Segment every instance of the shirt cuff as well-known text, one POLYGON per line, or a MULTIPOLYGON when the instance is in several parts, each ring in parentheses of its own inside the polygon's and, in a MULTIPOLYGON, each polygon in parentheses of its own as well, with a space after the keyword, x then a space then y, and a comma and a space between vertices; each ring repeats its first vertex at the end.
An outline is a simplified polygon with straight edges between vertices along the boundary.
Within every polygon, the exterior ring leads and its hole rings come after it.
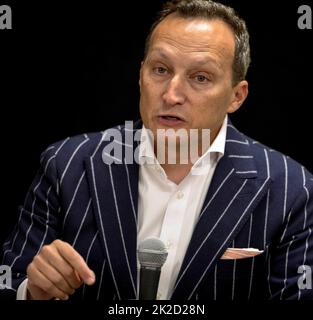
POLYGON ((17 291, 16 300, 27 300, 27 287, 28 279, 26 278, 19 286, 17 291))

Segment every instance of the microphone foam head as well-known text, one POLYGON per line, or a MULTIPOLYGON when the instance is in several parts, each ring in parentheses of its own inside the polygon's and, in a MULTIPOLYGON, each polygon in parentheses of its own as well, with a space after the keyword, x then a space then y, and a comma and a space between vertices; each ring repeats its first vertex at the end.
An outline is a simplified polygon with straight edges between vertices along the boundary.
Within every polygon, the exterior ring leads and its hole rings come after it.
POLYGON ((144 240, 139 244, 138 253, 138 258, 141 266, 144 267, 161 268, 165 262, 167 258, 168 253, 166 249, 165 245, 159 238, 155 237, 149 237, 144 240))

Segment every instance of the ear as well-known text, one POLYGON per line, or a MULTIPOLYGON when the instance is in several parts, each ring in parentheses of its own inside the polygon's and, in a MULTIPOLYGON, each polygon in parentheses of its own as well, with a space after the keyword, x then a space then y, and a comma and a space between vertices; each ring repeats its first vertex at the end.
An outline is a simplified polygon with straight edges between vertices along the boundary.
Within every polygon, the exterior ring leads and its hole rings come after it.
POLYGON ((248 95, 248 82, 245 80, 241 81, 233 88, 233 95, 232 100, 227 110, 227 113, 232 113, 238 110, 245 100, 248 95))

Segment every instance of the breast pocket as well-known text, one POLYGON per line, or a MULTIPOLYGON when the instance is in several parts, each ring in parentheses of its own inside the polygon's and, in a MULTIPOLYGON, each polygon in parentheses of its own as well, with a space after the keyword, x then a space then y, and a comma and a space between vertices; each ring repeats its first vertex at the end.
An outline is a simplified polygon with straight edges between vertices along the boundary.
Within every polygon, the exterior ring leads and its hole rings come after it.
POLYGON ((240 259, 219 260, 216 265, 214 272, 215 294, 216 298, 224 298, 228 300, 248 300, 256 297, 256 296, 260 297, 264 296, 264 290, 266 283, 266 256, 264 252, 258 256, 240 259))

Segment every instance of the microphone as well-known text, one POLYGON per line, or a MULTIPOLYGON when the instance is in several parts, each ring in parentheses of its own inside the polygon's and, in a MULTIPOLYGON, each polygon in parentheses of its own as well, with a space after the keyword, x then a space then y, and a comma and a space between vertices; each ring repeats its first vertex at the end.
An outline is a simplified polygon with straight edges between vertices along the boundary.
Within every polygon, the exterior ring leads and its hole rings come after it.
POLYGON ((157 293, 161 269, 166 260, 168 254, 165 245, 159 238, 153 237, 149 237, 142 241, 138 249, 138 257, 140 264, 140 277, 139 300, 155 300, 157 293))

